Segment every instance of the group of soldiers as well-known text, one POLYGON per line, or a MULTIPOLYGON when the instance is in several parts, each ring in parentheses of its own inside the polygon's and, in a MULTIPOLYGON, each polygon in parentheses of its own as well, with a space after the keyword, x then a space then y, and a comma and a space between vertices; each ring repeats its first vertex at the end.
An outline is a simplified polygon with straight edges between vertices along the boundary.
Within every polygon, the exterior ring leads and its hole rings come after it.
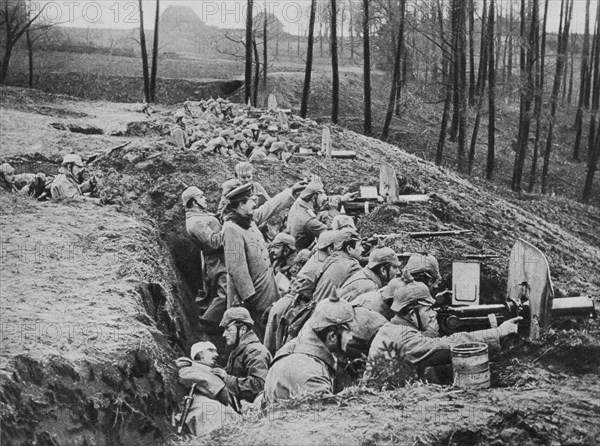
POLYGON ((273 161, 287 161, 291 155, 290 148, 285 141, 279 139, 278 133, 290 131, 290 125, 283 111, 278 112, 278 117, 273 113, 266 112, 256 117, 250 116, 250 108, 239 107, 235 108, 229 101, 220 98, 206 101, 193 102, 189 101, 185 102, 183 108, 174 113, 174 122, 171 126, 170 133, 176 145, 182 149, 199 150, 203 153, 212 153, 252 162, 273 161), (228 127, 224 129, 218 126, 223 123, 227 123, 228 127), (285 121, 282 126, 281 119, 285 121))
POLYGON ((85 198, 96 189, 96 181, 94 177, 86 178, 86 168, 81 157, 76 154, 68 154, 63 157, 60 169, 55 177, 41 173, 27 173, 15 174, 15 169, 8 163, 0 164, 0 187, 7 192, 12 192, 42 200, 50 198, 54 200, 85 198))
POLYGON ((218 353, 214 344, 205 340, 193 345, 189 357, 178 360, 180 382, 188 387, 193 384, 196 397, 185 422, 192 434, 199 435, 218 427, 229 414, 242 413, 245 403, 268 405, 306 394, 332 394, 350 385, 377 377, 379 360, 404 362, 414 367, 417 377, 436 381, 436 368, 450 363, 450 347, 457 344, 478 341, 497 346, 500 338, 517 332, 519 318, 511 319, 492 329, 441 337, 434 307, 434 294, 441 280, 437 259, 429 254, 413 254, 404 265, 392 248, 365 244, 350 216, 339 213, 343 203, 354 198, 353 194, 328 196, 319 177, 297 183, 271 198, 253 178, 252 165, 246 162, 236 165, 236 178, 224 182, 217 214, 209 212, 203 190, 191 186, 182 193, 182 203, 186 211, 186 230, 204 253, 204 283, 208 302, 200 322, 216 336, 218 324, 226 344, 232 349, 224 369, 215 366, 218 353), (280 212, 288 214, 283 230, 270 239, 264 228, 270 217, 280 212))

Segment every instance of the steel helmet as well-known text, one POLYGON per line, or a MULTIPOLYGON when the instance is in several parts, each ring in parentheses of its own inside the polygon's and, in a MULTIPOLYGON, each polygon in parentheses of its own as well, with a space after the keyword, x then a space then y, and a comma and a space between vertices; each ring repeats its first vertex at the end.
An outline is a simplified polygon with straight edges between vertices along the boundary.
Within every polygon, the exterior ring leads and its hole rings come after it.
POLYGON ((84 165, 82 159, 79 155, 75 154, 68 154, 64 156, 62 163, 63 166, 71 163, 75 165, 80 167, 84 167, 84 165))
POLYGON ((183 206, 187 206, 188 202, 193 198, 199 197, 203 197, 204 193, 198 188, 194 186, 190 187, 189 187, 182 193, 181 197, 183 205, 183 206))
POLYGON ((253 326, 254 322, 250 315, 249 311, 245 307, 239 306, 231 307, 224 312, 223 318, 219 326, 224 328, 228 326, 233 322, 239 322, 244 323, 248 325, 253 326))

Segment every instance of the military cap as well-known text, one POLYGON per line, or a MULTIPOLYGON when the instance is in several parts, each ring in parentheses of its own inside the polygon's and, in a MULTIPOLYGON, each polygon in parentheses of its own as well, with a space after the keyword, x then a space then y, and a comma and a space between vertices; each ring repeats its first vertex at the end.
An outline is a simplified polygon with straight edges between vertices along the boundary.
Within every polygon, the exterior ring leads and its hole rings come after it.
POLYGON ((285 142, 281 141, 277 141, 279 142, 273 142, 270 147, 269 150, 270 153, 274 153, 279 151, 282 150, 286 151, 286 146, 285 142))
POLYGON ((319 180, 312 180, 302 192, 300 195, 300 198, 306 198, 314 194, 321 193, 325 193, 324 187, 323 183, 319 180))
POLYGON ((287 233, 283 232, 281 232, 277 234, 273 240, 269 245, 269 247, 274 247, 281 244, 285 245, 294 250, 296 249, 295 244, 295 238, 291 235, 287 233))
POLYGON ((404 281, 400 278, 394 278, 384 287, 381 290, 382 299, 388 302, 393 299, 395 291, 401 286, 405 285, 404 281))
POLYGON ((388 322, 386 318, 380 314, 376 312, 360 306, 354 306, 356 323, 352 328, 353 338, 369 342, 372 340, 378 331, 384 324, 388 322))
POLYGON ((247 324, 253 327, 254 322, 250 315, 249 311, 245 307, 239 306, 231 307, 225 311, 221 322, 219 326, 224 328, 228 326, 233 322, 239 322, 247 324))
POLYGON ((187 206, 188 202, 192 199, 198 197, 203 197, 204 193, 198 188, 194 186, 190 187, 189 187, 182 193, 181 197, 183 205, 183 206, 187 206))
POLYGON ((350 227, 356 230, 356 227, 353 218, 350 216, 345 214, 341 214, 334 217, 331 224, 331 229, 334 230, 342 229, 348 227, 350 227))
POLYGON ((251 183, 247 183, 234 188, 225 194, 225 198, 231 202, 240 199, 244 197, 252 197, 252 192, 253 186, 251 183))
POLYGON ((393 249, 388 247, 384 247, 382 248, 376 248, 372 250, 369 256, 368 267, 371 269, 377 266, 386 263, 400 268, 401 264, 398 259, 397 255, 393 249))
POLYGON ((337 235, 339 237, 338 231, 327 230, 320 233, 317 242, 317 249, 322 250, 335 243, 337 235))
POLYGON ((360 240, 359 234, 354 230, 350 228, 344 228, 344 229, 337 231, 336 238, 333 245, 334 250, 340 250, 344 242, 351 240, 360 240))

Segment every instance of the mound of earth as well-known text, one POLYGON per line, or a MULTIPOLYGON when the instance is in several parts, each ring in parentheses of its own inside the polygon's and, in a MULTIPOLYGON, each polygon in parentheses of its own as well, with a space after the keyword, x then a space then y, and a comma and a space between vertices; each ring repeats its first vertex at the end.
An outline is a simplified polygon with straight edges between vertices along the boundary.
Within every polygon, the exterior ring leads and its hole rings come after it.
POLYGON ((172 361, 187 347, 185 340, 194 341, 194 309, 184 297, 189 292, 182 283, 155 228, 109 207, 100 207, 91 203, 41 203, 2 193, 0 203, 3 211, 0 223, 2 238, 2 344, 0 384, 0 405, 3 444, 152 444, 161 442, 168 430, 170 412, 179 401, 180 393, 172 372, 172 361))
MULTIPOLYGON (((18 89, 8 89, 9 100, 2 103, 2 144, 18 171, 55 171, 64 152, 82 153, 97 178, 104 207, 88 203, 40 203, 1 194, 2 216, 3 335, 1 393, 3 440, 14 443, 152 444, 169 441, 170 416, 181 394, 171 362, 200 337, 192 302, 199 285, 198 253, 185 233, 180 194, 189 184, 204 189, 211 209, 215 211, 222 181, 232 177, 236 159, 180 149, 157 129, 171 121, 172 111, 163 109, 146 120, 131 104, 94 103, 44 96, 28 105, 18 105, 18 89), (64 110, 86 111, 85 123, 107 130, 139 122, 140 134, 86 135, 56 130, 48 124, 64 118, 74 121, 64 110), (27 327, 49 326, 41 335, 27 327), (34 110, 39 106, 49 107, 47 116, 34 110), (49 141, 49 145, 33 145, 31 141, 49 141), (104 335, 103 327, 120 335, 104 335)), ((268 413, 252 412, 203 440, 205 444, 439 444, 471 442, 509 444, 510 432, 523 442, 590 444, 599 434, 600 380, 597 359, 600 347, 597 321, 570 324, 558 323, 538 342, 517 341, 492 363, 493 389, 476 392, 419 384, 391 390, 350 389, 327 400, 300 399, 268 413)), ((449 286, 452 260, 466 253, 498 254, 502 257, 483 261, 481 292, 483 303, 500 302, 505 294, 508 255, 518 237, 533 243, 547 255, 558 297, 585 294, 597 296, 600 289, 600 244, 592 230, 600 220, 599 210, 558 198, 516 196, 487 183, 468 180, 389 144, 332 126, 334 149, 356 150, 358 160, 329 160, 319 157, 292 157, 288 163, 257 163, 255 177, 272 194, 311 174, 321 175, 330 194, 357 190, 360 185, 378 185, 380 161, 392 163, 406 192, 430 194, 428 203, 380 206, 373 213, 356 218, 363 235, 398 233, 382 242, 401 252, 429 251, 440 259, 445 284, 449 286), (436 231, 468 228, 473 234, 422 241, 408 238, 408 231, 436 231)), ((319 147, 322 127, 314 121, 295 118, 300 132, 279 135, 290 147, 319 147)))

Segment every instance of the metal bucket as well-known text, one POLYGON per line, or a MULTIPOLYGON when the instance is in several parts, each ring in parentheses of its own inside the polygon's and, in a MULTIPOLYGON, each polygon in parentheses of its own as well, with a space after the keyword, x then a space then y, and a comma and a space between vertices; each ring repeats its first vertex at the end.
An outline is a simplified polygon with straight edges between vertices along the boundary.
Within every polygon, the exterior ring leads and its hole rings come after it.
POLYGON ((451 347, 452 360, 454 380, 453 385, 457 387, 464 388, 478 389, 490 387, 490 375, 488 351, 488 346, 484 343, 466 343, 451 347))

